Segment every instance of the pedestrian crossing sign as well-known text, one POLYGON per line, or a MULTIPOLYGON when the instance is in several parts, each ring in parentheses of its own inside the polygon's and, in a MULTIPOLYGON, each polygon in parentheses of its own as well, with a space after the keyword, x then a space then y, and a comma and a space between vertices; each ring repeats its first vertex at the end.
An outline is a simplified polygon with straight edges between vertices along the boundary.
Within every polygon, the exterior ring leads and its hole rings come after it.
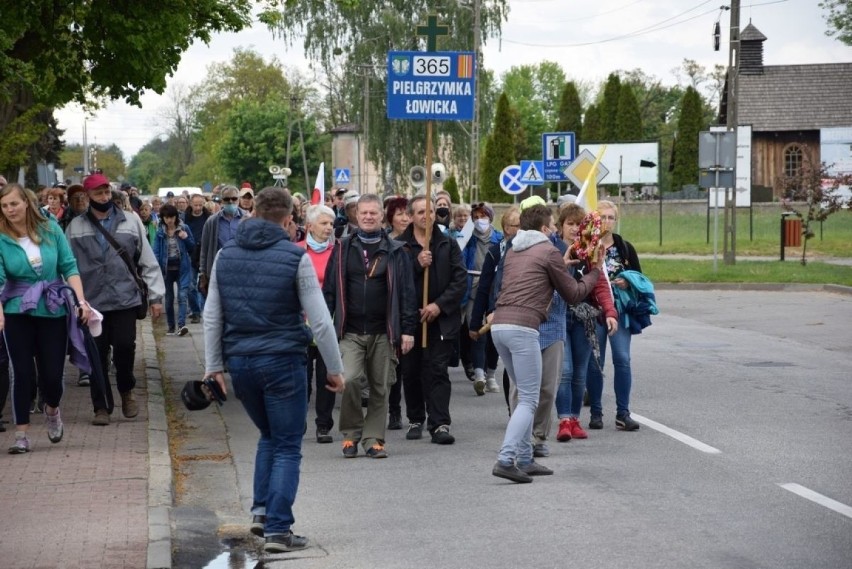
POLYGON ((350 169, 346 168, 339 168, 334 170, 334 183, 338 185, 344 185, 349 184, 351 180, 350 173, 350 169))
POLYGON ((545 182, 543 175, 543 161, 527 160, 520 161, 520 167, 521 173, 520 182, 527 185, 543 185, 545 182))

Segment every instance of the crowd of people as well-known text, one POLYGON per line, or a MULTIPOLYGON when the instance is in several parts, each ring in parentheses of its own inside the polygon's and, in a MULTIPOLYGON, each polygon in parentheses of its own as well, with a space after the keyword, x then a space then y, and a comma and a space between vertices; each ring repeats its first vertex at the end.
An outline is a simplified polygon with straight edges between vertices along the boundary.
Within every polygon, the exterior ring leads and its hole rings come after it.
MULTIPOLYGON (((94 425, 110 424, 111 365, 124 417, 136 417, 134 363, 137 318, 166 312, 168 335, 187 336, 187 323, 203 322, 206 374, 227 394, 229 385, 260 432, 256 458, 251 532, 264 538, 269 553, 306 548, 308 540, 291 532, 309 401, 314 401, 316 443, 332 443, 336 424, 344 457, 387 458, 386 431, 407 428, 405 439, 428 437, 436 445, 453 445, 450 368, 462 367, 476 396, 502 392, 511 416, 491 474, 522 484, 553 471, 535 460, 548 456, 555 409, 558 442, 589 437, 579 420, 584 396, 590 404, 589 430, 603 428, 603 366, 608 341, 614 366, 617 430, 633 431, 640 427, 630 416, 630 326, 618 295, 633 286, 641 269, 633 246, 614 232, 619 209, 605 200, 591 213, 570 202, 555 210, 537 197, 505 210, 498 225, 494 209, 487 203, 453 205, 449 194, 382 197, 340 188, 326 193, 324 203, 312 204, 303 195, 272 186, 255 193, 250 184, 217 186, 209 197, 200 193, 146 197, 127 184, 116 189, 103 174, 92 174, 78 184, 37 193, 4 181, 0 194, 0 264, 2 357, 8 358, 15 379, 11 386, 15 438, 10 454, 30 452, 28 432, 33 399, 42 400, 50 442, 61 442, 63 429, 60 413, 66 349, 97 314, 96 353, 81 354, 82 360, 97 358, 106 381, 92 381, 83 360, 79 384, 91 387, 94 425), (495 374, 502 359, 502 386, 495 374)), ((9 388, 0 368, 0 412, 9 388)))

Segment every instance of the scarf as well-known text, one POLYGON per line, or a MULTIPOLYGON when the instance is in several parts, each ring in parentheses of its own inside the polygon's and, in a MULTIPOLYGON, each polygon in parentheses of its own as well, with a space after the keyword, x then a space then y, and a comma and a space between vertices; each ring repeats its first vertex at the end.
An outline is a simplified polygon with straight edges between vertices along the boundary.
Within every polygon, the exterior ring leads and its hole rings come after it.
POLYGON ((384 234, 383 230, 379 230, 371 232, 366 232, 358 228, 357 232, 357 236, 360 241, 365 244, 375 244, 380 242, 384 234))
POLYGON ((315 240, 310 232, 307 233, 306 241, 311 250, 317 253, 321 253, 325 251, 329 247, 331 243, 331 239, 324 242, 319 242, 315 240))

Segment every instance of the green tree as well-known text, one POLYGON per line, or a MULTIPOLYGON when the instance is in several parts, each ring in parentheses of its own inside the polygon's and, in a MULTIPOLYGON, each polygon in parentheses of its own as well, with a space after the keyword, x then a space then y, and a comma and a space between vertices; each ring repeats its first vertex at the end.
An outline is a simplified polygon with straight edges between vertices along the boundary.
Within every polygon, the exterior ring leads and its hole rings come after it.
POLYGON ((599 107, 594 104, 590 104, 586 110, 584 117, 581 142, 586 143, 595 142, 599 142, 603 140, 603 126, 601 123, 599 107))
MULTIPOLYGON (((422 50, 426 39, 417 36, 417 26, 424 24, 427 14, 441 13, 441 23, 449 26, 451 33, 438 39, 438 50, 469 50, 473 43, 473 12, 464 2, 436 0, 377 2, 346 0, 323 2, 315 0, 266 0, 267 6, 258 17, 288 43, 301 42, 306 56, 327 76, 329 115, 334 124, 354 123, 367 124, 368 138, 366 148, 368 156, 388 178, 385 182, 398 187, 407 185, 407 174, 411 166, 424 163, 425 147, 425 126, 414 121, 391 121, 387 119, 385 70, 388 50, 422 50), (368 111, 364 114, 365 92, 368 111)), ((454 121, 437 124, 436 135, 443 137, 450 155, 446 161, 455 165, 469 165, 471 138, 465 124, 454 121)), ((483 43, 497 35, 508 13, 508 0, 493 0, 482 4, 481 17, 483 43)), ((489 113, 483 108, 480 124, 485 124, 489 113)), ((458 176, 464 175, 468 168, 459 167, 458 176)))
POLYGON ((618 108, 621 91, 621 81, 618 73, 611 73, 608 77, 603 90, 603 97, 599 105, 599 118, 601 125, 601 131, 602 139, 609 142, 617 140, 617 122, 618 108))
POLYGON ((481 161, 480 186, 480 199, 489 202, 506 202, 511 201, 511 197, 502 190, 499 183, 499 177, 502 170, 507 166, 516 163, 513 141, 514 135, 511 118, 512 111, 507 94, 502 93, 498 101, 492 131, 486 142, 485 152, 481 161))
POLYGON ((690 86, 686 90, 681 102, 677 126, 677 134, 674 143, 674 165, 672 175, 672 190, 680 190, 684 185, 697 183, 698 177, 698 141, 699 133, 706 124, 702 117, 702 100, 697 90, 690 86))
POLYGON ((443 190, 447 191, 450 194, 452 203, 460 203, 460 197, 458 187, 458 183, 455 174, 451 174, 443 185, 443 190))
POLYGON ((583 110, 582 105, 577 87, 574 81, 569 81, 564 85, 560 98, 556 127, 557 132, 575 132, 575 141, 579 141, 582 136, 582 120, 583 110))
MULTIPOLYGON (((104 99, 123 99, 138 106, 140 94, 148 89, 161 94, 166 87, 166 77, 176 70, 183 52, 197 39, 207 43, 214 32, 240 30, 248 24, 252 2, 248 0, 173 0, 166 10, 161 1, 137 0, 130 2, 72 2, 58 3, 51 0, 3 1, 2 9, 4 28, 0 38, 0 132, 6 133, 24 111, 36 106, 51 110, 74 100, 87 106, 104 99)), ((33 143, 25 137, 19 141, 25 146, 33 143)), ((6 161, 17 149, 10 148, 6 161)))
POLYGON ((549 131, 558 122, 558 104, 562 89, 566 81, 564 71, 556 62, 544 61, 535 65, 524 65, 512 67, 502 77, 502 89, 507 95, 513 109, 517 111, 520 117, 520 122, 524 129, 524 143, 518 155, 518 159, 536 159, 541 157, 541 134, 549 131))
POLYGON ((819 2, 819 6, 829 11, 825 16, 829 29, 825 33, 829 36, 836 36, 838 40, 848 45, 852 45, 852 1, 848 0, 827 0, 819 2))
MULTIPOLYGON (((99 168, 112 182, 127 178, 127 170, 123 153, 117 145, 111 144, 107 146, 99 145, 89 145, 90 163, 91 168, 99 168), (96 164, 91 161, 96 159, 96 164)), ((82 166, 84 162, 84 147, 80 144, 68 144, 58 157, 58 161, 65 170, 70 172, 74 168, 82 166)))
POLYGON ((639 108, 638 103, 631 86, 627 84, 623 84, 620 89, 616 125, 616 136, 615 140, 623 142, 640 140, 643 134, 642 123, 642 119, 639 108))

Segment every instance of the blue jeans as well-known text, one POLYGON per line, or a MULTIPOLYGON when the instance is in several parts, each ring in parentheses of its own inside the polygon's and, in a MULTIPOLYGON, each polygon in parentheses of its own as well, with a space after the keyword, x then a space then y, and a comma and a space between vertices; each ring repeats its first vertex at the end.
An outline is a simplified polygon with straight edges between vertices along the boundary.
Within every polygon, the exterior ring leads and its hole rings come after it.
POLYGON ((562 374, 556 397, 556 408, 558 418, 579 417, 582 406, 587 373, 592 354, 592 347, 586 337, 583 325, 575 319, 569 318, 568 327, 568 340, 565 344, 562 374))
POLYGON ((180 271, 167 270, 165 273, 165 284, 166 288, 165 301, 165 306, 168 328, 175 329, 174 300, 175 295, 174 290, 176 286, 178 290, 178 327, 183 327, 186 321, 188 289, 180 286, 180 271))
POLYGON ((505 465, 516 463, 520 465, 528 464, 533 461, 532 431, 534 416, 538 405, 542 371, 542 360, 538 330, 524 327, 508 327, 497 325, 492 331, 492 338, 505 367, 516 386, 518 395, 518 402, 511 415, 497 461, 505 465))
MULTIPOLYGON (((616 397, 617 416, 629 414, 629 404, 632 381, 630 362, 630 345, 632 335, 627 327, 622 327, 619 322, 618 332, 609 337, 609 343, 612 349, 612 359, 614 371, 614 389, 616 397)), ((602 416, 603 377, 601 371, 604 366, 606 352, 607 336, 606 327, 599 323, 597 327, 597 335, 600 347, 600 368, 591 358, 588 367, 588 377, 587 384, 592 416, 602 416)))
POLYGON ((191 268, 190 277, 190 282, 188 292, 188 297, 189 313, 192 315, 200 315, 203 313, 204 305, 204 298, 198 290, 197 285, 199 270, 195 268, 191 268))
POLYGON ((265 535, 287 534, 294 522, 293 507, 299 483, 302 441, 307 413, 306 374, 307 356, 255 355, 231 357, 227 359, 235 396, 240 400, 250 418, 260 431, 255 462, 252 515, 266 515, 265 535))

